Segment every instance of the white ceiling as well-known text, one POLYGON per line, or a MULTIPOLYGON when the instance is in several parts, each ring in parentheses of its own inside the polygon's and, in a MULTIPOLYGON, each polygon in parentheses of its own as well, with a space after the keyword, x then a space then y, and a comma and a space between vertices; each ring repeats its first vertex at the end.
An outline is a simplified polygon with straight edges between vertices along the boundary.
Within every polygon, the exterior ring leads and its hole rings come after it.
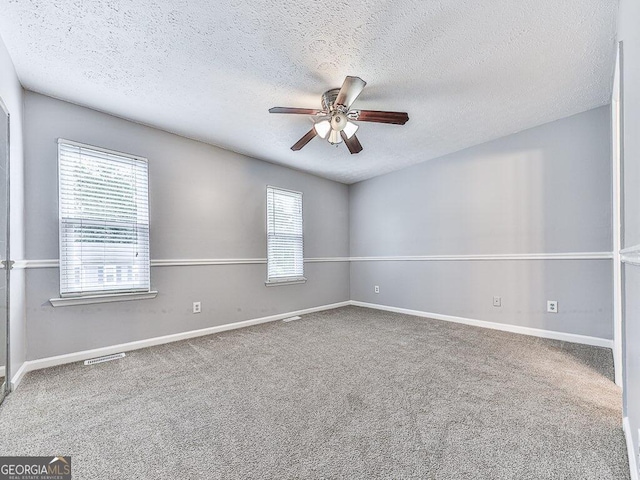
POLYGON ((335 2, 268 0, 0 0, 0 31, 25 88, 227 148, 260 159, 292 167, 349 184, 436 157, 556 119, 609 103, 613 67, 617 0, 389 0, 339 0, 335 2), (326 89, 339 87, 346 75, 358 75, 369 83, 353 108, 407 111, 411 119, 404 127, 361 122, 358 136, 365 150, 351 156, 343 144, 336 148, 317 138, 297 153, 289 149, 312 125, 307 116, 268 114, 270 106, 320 107, 320 96, 326 89))

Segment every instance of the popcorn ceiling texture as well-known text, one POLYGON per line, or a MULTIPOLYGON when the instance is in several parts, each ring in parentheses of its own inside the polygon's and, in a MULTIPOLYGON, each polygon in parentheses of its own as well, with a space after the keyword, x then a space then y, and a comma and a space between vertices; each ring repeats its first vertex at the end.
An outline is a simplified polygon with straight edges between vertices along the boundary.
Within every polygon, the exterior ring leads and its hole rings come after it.
POLYGON ((340 0, 331 3, 301 0, 295 2, 243 0, 195 1, 166 0, 92 1, 62 0, 0 0, 0 31, 25 88, 227 148, 260 159, 296 168, 346 183, 352 183, 609 103, 614 57, 617 4, 615 0, 428 1, 422 0, 340 0), (268 114, 271 106, 320 107, 320 95, 329 88, 339 87, 346 75, 358 75, 369 83, 354 108, 408 111, 411 120, 404 127, 361 122, 358 136, 365 150, 353 157, 342 144, 337 148, 316 138, 300 152, 292 152, 289 147, 311 128, 309 117, 268 114))

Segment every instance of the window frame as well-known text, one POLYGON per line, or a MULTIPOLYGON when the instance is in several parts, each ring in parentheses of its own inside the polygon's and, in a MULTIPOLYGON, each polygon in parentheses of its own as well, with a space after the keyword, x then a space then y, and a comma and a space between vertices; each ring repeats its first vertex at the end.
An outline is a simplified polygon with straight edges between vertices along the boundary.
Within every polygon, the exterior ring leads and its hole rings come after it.
MULTIPOLYGON (((58 235, 59 245, 58 249, 59 257, 59 292, 60 298, 50 299, 51 305, 56 306, 111 302, 113 301, 155 298, 158 292, 151 289, 151 259, 149 254, 147 266, 148 278, 146 288, 122 288, 106 289, 78 292, 62 292, 63 280, 63 257, 62 253, 63 245, 63 231, 62 224, 63 220, 62 209, 62 191, 61 158, 60 151, 62 145, 81 148, 99 153, 116 156, 144 163, 146 172, 146 206, 149 220, 150 220, 149 203, 149 163, 147 158, 66 139, 60 138, 57 141, 58 204, 58 235)), ((147 243, 150 247, 150 221, 147 227, 147 243)))
POLYGON ((267 254, 267 264, 265 286, 272 286, 300 284, 306 283, 307 279, 304 274, 304 215, 304 196, 302 192, 271 185, 267 185, 265 191, 265 230, 267 254), (300 276, 290 277, 269 277, 269 265, 270 261, 269 254, 269 213, 268 198, 270 189, 276 192, 280 191, 289 193, 299 195, 300 199, 300 223, 302 232, 300 236, 302 247, 302 256, 301 260, 302 268, 302 272, 300 276))

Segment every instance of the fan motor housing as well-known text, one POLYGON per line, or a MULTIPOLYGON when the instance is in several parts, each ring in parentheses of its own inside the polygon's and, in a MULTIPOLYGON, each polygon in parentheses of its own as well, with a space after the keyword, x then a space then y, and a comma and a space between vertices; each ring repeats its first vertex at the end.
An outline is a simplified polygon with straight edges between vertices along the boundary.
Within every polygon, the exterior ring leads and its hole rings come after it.
POLYGON ((334 103, 338 95, 340 88, 336 88, 327 91, 322 95, 321 102, 323 110, 328 112, 332 112, 334 108, 334 103))

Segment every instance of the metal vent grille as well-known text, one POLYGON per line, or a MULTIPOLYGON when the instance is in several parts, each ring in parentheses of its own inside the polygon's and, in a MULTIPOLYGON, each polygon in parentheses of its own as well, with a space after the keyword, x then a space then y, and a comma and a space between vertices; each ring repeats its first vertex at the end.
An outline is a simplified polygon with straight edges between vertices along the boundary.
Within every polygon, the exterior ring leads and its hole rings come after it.
POLYGON ((86 360, 84 361, 84 365, 92 365, 96 364, 110 361, 118 359, 123 358, 125 357, 125 353, 121 353, 113 354, 95 358, 93 359, 86 360))

